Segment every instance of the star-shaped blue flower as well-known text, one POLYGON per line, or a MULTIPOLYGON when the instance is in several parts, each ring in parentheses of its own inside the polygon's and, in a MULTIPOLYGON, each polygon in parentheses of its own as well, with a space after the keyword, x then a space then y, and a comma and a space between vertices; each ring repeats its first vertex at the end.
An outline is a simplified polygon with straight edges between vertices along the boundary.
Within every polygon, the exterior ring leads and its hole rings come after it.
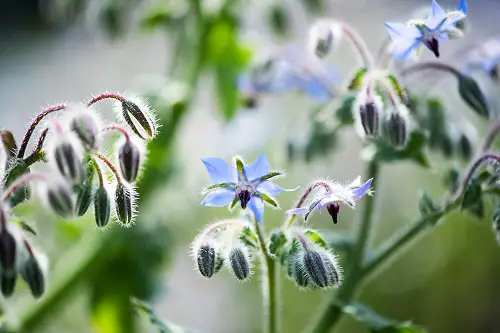
POLYGON ((441 8, 437 2, 433 0, 431 11, 426 21, 412 20, 406 23, 396 23, 386 22, 385 25, 393 42, 393 56, 398 60, 404 60, 408 58, 413 51, 419 52, 422 45, 424 45, 432 51, 436 57, 440 57, 439 43, 448 39, 452 36, 461 34, 456 27, 456 23, 465 18, 468 12, 466 0, 461 0, 458 9, 454 11, 446 12, 441 8))
POLYGON ((357 177, 354 181, 347 185, 332 182, 329 189, 323 193, 314 197, 309 205, 303 207, 291 209, 286 211, 285 214, 293 215, 305 215, 305 221, 311 213, 315 211, 321 211, 325 206, 328 212, 331 216, 335 225, 338 221, 337 219, 340 208, 339 202, 345 204, 354 209, 356 201, 360 199, 366 194, 371 195, 372 191, 370 187, 372 182, 373 178, 369 179, 363 184, 361 184, 361 177, 357 177))
POLYGON ((258 222, 261 223, 264 211, 264 202, 278 208, 278 204, 274 197, 278 194, 284 191, 293 191, 297 189, 284 189, 269 180, 284 174, 280 172, 271 171, 268 161, 265 154, 261 154, 254 163, 247 165, 239 158, 234 158, 235 168, 219 158, 206 158, 202 160, 213 184, 207 187, 204 192, 206 196, 200 204, 207 206, 221 207, 231 204, 231 208, 239 202, 243 210, 249 208, 254 214, 258 222))

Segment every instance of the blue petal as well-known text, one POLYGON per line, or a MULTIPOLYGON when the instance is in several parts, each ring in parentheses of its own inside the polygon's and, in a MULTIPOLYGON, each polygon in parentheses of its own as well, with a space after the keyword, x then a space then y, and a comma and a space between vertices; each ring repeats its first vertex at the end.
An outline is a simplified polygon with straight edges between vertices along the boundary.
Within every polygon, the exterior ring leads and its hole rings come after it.
POLYGON ((425 26, 431 30, 433 30, 437 28, 446 18, 446 13, 436 1, 437 0, 433 0, 432 5, 431 11, 425 23, 425 26))
POLYGON ((309 208, 307 207, 299 207, 301 208, 296 208, 285 211, 285 214, 292 215, 304 215, 308 213, 309 212, 309 208))
POLYGON ((211 192, 205 197, 201 203, 201 205, 205 206, 220 207, 225 206, 232 202, 235 197, 235 191, 227 188, 221 188, 211 192))
POLYGON ((310 77, 312 78, 303 78, 299 85, 299 89, 300 89, 313 99, 321 101, 326 101, 330 100, 334 97, 333 94, 325 84, 324 82, 320 82, 318 79, 310 77))
POLYGON ((422 34, 416 26, 412 25, 408 25, 403 23, 399 23, 385 22, 384 24, 386 27, 390 36, 393 41, 398 42, 399 40, 412 39, 418 38, 422 36, 422 34))
POLYGON ((373 178, 372 178, 368 180, 362 185, 362 186, 354 190, 353 191, 353 198, 354 200, 358 200, 364 196, 370 188, 373 178))
POLYGON ((223 160, 219 158, 206 158, 202 159, 203 163, 204 163, 212 183, 216 184, 225 183, 235 183, 237 180, 237 174, 236 169, 228 164, 223 160))
POLYGON ((271 181, 264 181, 257 186, 256 190, 269 196, 274 197, 278 194, 284 191, 294 191, 298 189, 300 187, 297 187, 293 189, 284 189, 277 185, 271 181))
POLYGON ((457 9, 457 10, 462 12, 466 15, 468 15, 468 9, 467 0, 461 0, 459 5, 457 9))
POLYGON ((247 166, 244 167, 245 173, 247 180, 252 181, 257 179, 266 175, 270 172, 270 167, 267 159, 264 153, 262 153, 251 165, 247 166))
POLYGON ((392 52, 395 59, 400 60, 405 60, 409 57, 411 53, 417 49, 420 45, 422 43, 421 40, 400 40, 394 44, 393 50, 392 52))
POLYGON ((260 223, 262 223, 262 220, 264 212, 264 205, 263 200, 255 196, 252 196, 252 197, 248 203, 247 207, 254 213, 256 220, 260 223))

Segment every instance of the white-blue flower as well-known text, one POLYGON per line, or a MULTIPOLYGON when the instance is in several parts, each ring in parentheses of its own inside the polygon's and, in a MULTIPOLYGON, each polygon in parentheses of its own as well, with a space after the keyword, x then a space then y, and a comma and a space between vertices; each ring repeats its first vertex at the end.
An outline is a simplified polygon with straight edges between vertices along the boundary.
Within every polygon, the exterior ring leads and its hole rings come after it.
POLYGON ((254 214, 257 221, 262 222, 264 210, 264 202, 278 208, 278 204, 274 197, 278 194, 284 191, 292 191, 298 189, 284 189, 269 180, 284 174, 280 172, 271 171, 268 161, 265 154, 261 154, 254 163, 247 165, 239 158, 234 158, 235 166, 233 167, 220 158, 208 158, 202 159, 213 185, 208 186, 204 191, 206 195, 201 204, 205 206, 209 206, 220 207, 230 205, 234 207, 239 200, 242 209, 249 208, 254 214))
POLYGON ((369 179, 363 184, 361 184, 361 177, 359 176, 352 182, 350 184, 344 185, 340 183, 330 183, 330 188, 323 193, 314 197, 314 198, 309 205, 303 207, 291 209, 286 211, 285 214, 294 215, 305 215, 305 221, 311 213, 315 211, 321 211, 326 206, 328 212, 332 217, 334 224, 338 222, 337 218, 340 208, 339 202, 345 204, 354 209, 357 200, 361 199, 365 194, 372 195, 371 185, 373 178, 369 179))
POLYGON ((498 79, 498 67, 500 63, 500 39, 496 38, 491 38, 473 48, 470 52, 468 52, 462 65, 462 71, 469 72, 474 69, 478 69, 483 71, 487 74, 494 78, 498 79))
POLYGON ((448 40, 452 36, 461 35, 456 27, 456 23, 465 18, 468 12, 466 0, 460 0, 459 6, 456 11, 445 12, 437 2, 433 0, 431 10, 428 17, 425 21, 417 20, 411 20, 406 23, 396 23, 386 22, 385 25, 393 42, 393 56, 398 60, 405 60, 414 52, 419 53, 422 45, 424 45, 432 51, 436 57, 440 57, 439 42, 448 40))

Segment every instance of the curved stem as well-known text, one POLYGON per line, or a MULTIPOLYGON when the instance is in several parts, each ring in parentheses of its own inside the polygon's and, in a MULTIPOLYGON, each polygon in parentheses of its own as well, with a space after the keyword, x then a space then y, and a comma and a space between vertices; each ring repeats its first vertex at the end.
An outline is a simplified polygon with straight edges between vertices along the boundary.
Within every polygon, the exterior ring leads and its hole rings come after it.
MULTIPOLYGON (((370 234, 372 221, 374 216, 375 200, 375 196, 368 196, 365 201, 360 219, 359 227, 356 244, 354 248, 350 253, 346 262, 349 265, 346 270, 346 276, 345 281, 340 287, 337 292, 328 297, 320 307, 319 316, 315 319, 310 331, 316 333, 322 333, 330 331, 338 322, 343 314, 342 309, 338 303, 346 303, 351 300, 362 278, 362 266, 370 234)), ((365 174, 365 179, 373 178, 372 186, 375 187, 375 183, 378 179, 379 169, 379 164, 375 161, 370 161, 365 174)))
POLYGON ((99 165, 95 159, 93 158, 92 158, 95 169, 98 176, 99 183, 100 187, 104 187, 104 181, 102 171, 99 165))
POLYGON ((111 131, 113 130, 118 131, 124 135, 126 141, 129 142, 130 140, 130 135, 126 130, 126 129, 118 125, 114 124, 112 125, 110 125, 103 128, 102 131, 111 131))
POLYGON ((2 201, 7 201, 10 196, 15 191, 22 186, 27 182, 35 180, 45 180, 48 178, 44 175, 39 173, 28 173, 21 176, 8 187, 3 194, 2 199, 2 201))
POLYGON ((17 158, 23 158, 27 148, 30 139, 36 127, 43 119, 43 118, 52 113, 65 109, 68 106, 65 104, 58 104, 60 105, 55 105, 48 108, 39 113, 32 122, 29 127, 24 136, 20 147, 17 153, 17 158))
POLYGON ((467 170, 463 179, 454 195, 455 200, 462 195, 467 185, 473 176, 476 170, 480 167, 486 162, 490 160, 493 160, 500 164, 500 155, 489 153, 484 153, 479 157, 475 160, 467 170))
POLYGON ((201 232, 200 234, 204 236, 210 233, 219 228, 220 228, 231 225, 235 225, 244 226, 245 224, 246 223, 242 220, 234 219, 229 219, 225 220, 222 220, 210 225, 201 232))
POLYGON ((49 129, 45 128, 41 133, 36 146, 33 150, 33 151, 25 160, 26 165, 29 166, 40 160, 44 157, 43 148, 44 143, 49 129))
POLYGON ((500 119, 497 119, 490 128, 487 134, 484 142, 481 148, 480 154, 481 153, 483 153, 489 150, 498 134, 500 133, 500 119))
POLYGON ((105 94, 100 94, 91 99, 87 104, 89 106, 90 106, 102 100, 107 99, 114 99, 122 102, 126 99, 124 97, 116 93, 103 93, 105 94))
POLYGON ((278 332, 278 315, 277 311, 278 305, 277 291, 276 284, 277 284, 276 277, 276 267, 274 259, 269 255, 264 235, 261 226, 254 217, 254 225, 258 240, 261 254, 262 268, 263 307, 265 312, 265 333, 274 333, 278 332))
POLYGON ((114 165, 110 162, 108 158, 101 154, 97 152, 91 152, 91 154, 95 156, 105 163, 107 167, 111 170, 114 175, 116 179, 119 184, 121 183, 121 178, 119 174, 114 165))
POLYGON ((371 53, 366 45, 364 40, 357 32, 357 31, 347 24, 343 22, 338 22, 342 31, 347 37, 350 41, 354 48, 360 56, 363 63, 364 67, 369 68, 373 67, 374 62, 373 57, 371 53))
POLYGON ((447 72, 451 74, 452 74, 458 78, 459 78, 463 75, 455 68, 447 64, 436 62, 426 62, 418 64, 409 67, 402 70, 400 74, 402 77, 410 75, 415 73, 419 71, 428 70, 437 70, 447 72))
POLYGON ((392 59, 391 54, 392 43, 392 39, 388 36, 383 42, 380 47, 379 51, 377 55, 377 59, 378 67, 382 69, 385 69, 389 67, 391 63, 392 59))
MULTIPOLYGON (((303 193, 297 202, 295 206, 295 208, 300 208, 304 203, 307 198, 312 192, 315 189, 319 187, 324 187, 327 192, 331 191, 331 187, 329 183, 327 181, 319 180, 311 184, 303 193)), ((286 229, 290 228, 297 215, 298 214, 293 214, 288 216, 283 225, 282 229, 286 230, 286 229)))

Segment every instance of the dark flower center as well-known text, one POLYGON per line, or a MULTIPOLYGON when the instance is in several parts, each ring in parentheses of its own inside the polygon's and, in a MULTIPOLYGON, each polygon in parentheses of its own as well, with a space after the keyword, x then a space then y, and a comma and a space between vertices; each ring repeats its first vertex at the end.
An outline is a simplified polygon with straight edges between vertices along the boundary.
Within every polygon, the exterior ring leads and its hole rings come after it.
POLYGON ((246 209, 247 205, 251 198, 253 193, 253 190, 251 186, 245 185, 244 186, 238 187, 236 189, 236 194, 240 202, 241 206, 242 209, 246 209))
POLYGON ((332 217, 332 219, 335 225, 338 221, 337 218, 340 208, 339 204, 337 203, 331 203, 327 205, 328 214, 329 213, 332 217))
POLYGON ((432 39, 429 39, 425 41, 425 45, 434 53, 437 58, 441 57, 440 56, 439 45, 439 40, 433 37, 432 39))

